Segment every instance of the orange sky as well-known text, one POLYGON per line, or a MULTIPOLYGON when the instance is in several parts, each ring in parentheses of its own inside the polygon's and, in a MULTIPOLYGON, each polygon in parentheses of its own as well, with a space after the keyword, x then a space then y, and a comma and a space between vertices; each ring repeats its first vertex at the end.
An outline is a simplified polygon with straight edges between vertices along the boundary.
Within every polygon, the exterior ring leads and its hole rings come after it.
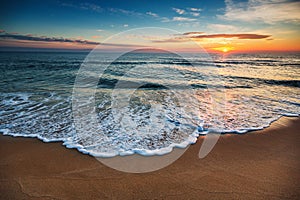
MULTIPOLYGON (((300 40, 298 36, 290 35, 294 37, 286 38, 282 38, 275 35, 265 36, 267 38, 253 39, 242 39, 234 37, 232 38, 227 35, 224 37, 212 34, 208 35, 204 35, 202 33, 197 36, 206 36, 203 38, 192 38, 186 37, 170 36, 170 38, 163 37, 161 40, 157 40, 157 36, 155 41, 150 35, 145 38, 145 35, 142 42, 140 38, 128 37, 126 40, 114 41, 114 46, 106 45, 101 48, 111 50, 126 48, 126 45, 144 45, 146 46, 150 44, 161 49, 165 48, 177 50, 198 51, 194 47, 190 48, 188 44, 191 40, 201 46, 209 52, 221 52, 225 53, 242 52, 269 51, 300 51, 300 40)), ((0 45, 3 47, 19 47, 42 48, 69 49, 92 49, 98 45, 94 44, 87 44, 84 42, 76 42, 46 41, 39 41, 25 40, 27 39, 19 40, 10 38, 0 39, 0 45)), ((95 39, 90 41, 95 42, 95 39)), ((258 33, 253 35, 259 35, 258 33)))

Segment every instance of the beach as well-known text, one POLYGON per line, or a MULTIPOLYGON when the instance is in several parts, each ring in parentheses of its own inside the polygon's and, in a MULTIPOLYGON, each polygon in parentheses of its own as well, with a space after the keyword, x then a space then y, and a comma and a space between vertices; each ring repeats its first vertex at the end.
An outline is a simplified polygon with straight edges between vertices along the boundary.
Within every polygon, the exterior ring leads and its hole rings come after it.
POLYGON ((0 200, 28 199, 71 200, 97 199, 136 200, 232 200, 300 199, 300 28, 300 1, 271 0, 175 1, 110 1, 87 0, 80 2, 68 0, 52 1, 46 0, 21 2, 1 1, 0 56, 0 200))
POLYGON ((91 156, 85 155, 74 149, 66 149, 60 142, 46 143, 34 138, 25 138, 0 135, 1 160, 0 185, 0 199, 299 199, 300 193, 300 187, 299 183, 300 177, 300 163, 299 159, 300 151, 299 141, 300 118, 294 118, 282 117, 281 119, 271 124, 271 126, 261 131, 255 131, 244 134, 230 134, 222 135, 213 150, 203 159, 198 159, 198 154, 203 138, 199 137, 197 143, 193 145, 174 163, 160 170, 148 173, 134 174, 117 171, 106 166, 91 156))

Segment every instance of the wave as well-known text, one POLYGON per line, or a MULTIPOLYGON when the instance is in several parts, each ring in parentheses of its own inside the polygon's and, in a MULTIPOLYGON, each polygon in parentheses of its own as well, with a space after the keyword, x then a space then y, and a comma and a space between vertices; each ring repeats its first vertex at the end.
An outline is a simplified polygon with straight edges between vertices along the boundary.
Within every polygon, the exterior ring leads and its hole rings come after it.
MULTIPOLYGON (((42 141, 46 143, 53 142, 62 142, 65 147, 71 149, 76 149, 81 153, 90 155, 96 157, 108 158, 118 156, 123 156, 137 154, 145 156, 165 155, 173 151, 174 148, 185 148, 192 144, 196 143, 199 136, 204 136, 211 133, 217 134, 215 131, 205 130, 201 127, 199 127, 198 132, 194 132, 194 133, 188 136, 188 138, 180 143, 172 143, 168 146, 163 148, 151 149, 152 150, 146 149, 134 148, 126 151, 110 152, 101 152, 93 150, 75 142, 70 137, 66 138, 52 138, 50 139, 41 135, 37 134, 29 134, 15 133, 11 133, 9 129, 0 129, 0 133, 11 136, 16 137, 37 138, 42 141)), ((263 125, 259 127, 252 127, 247 129, 235 130, 224 130, 218 133, 223 135, 230 134, 245 134, 254 131, 262 130, 271 126, 272 123, 278 120, 282 117, 286 116, 287 117, 299 117, 300 115, 294 114, 284 114, 277 117, 276 119, 270 120, 268 124, 263 125)))
POLYGON ((251 77, 235 76, 221 76, 225 79, 233 79, 246 80, 250 80, 258 84, 264 83, 270 85, 278 85, 294 87, 300 87, 300 80, 274 80, 258 78, 251 77))
POLYGON ((300 87, 300 80, 264 80, 263 79, 264 83, 272 85, 280 85, 287 86, 296 87, 300 87))
POLYGON ((158 83, 152 82, 154 83, 139 81, 141 82, 128 81, 115 79, 101 78, 98 84, 98 88, 103 88, 112 89, 116 88, 121 89, 136 89, 136 86, 141 89, 158 89, 162 90, 177 89, 192 89, 203 88, 201 89, 209 88, 213 89, 214 88, 221 88, 228 89, 241 88, 248 89, 253 88, 252 86, 248 85, 229 85, 223 84, 225 85, 217 84, 219 85, 205 84, 199 84, 195 83, 187 84, 172 84, 168 83, 165 85, 158 83))
MULTIPOLYGON (((93 103, 98 126, 85 132, 80 129, 75 129, 72 106, 72 102, 76 102, 72 97, 73 86, 80 64, 86 55, 74 54, 28 54, 13 55, 1 54, 0 93, 0 132, 6 135, 29 137, 36 137, 45 142, 60 141, 68 148, 77 148, 80 152, 96 156, 109 157, 117 155, 126 155, 135 153, 145 155, 160 155, 170 152, 174 148, 183 148, 195 142, 198 136, 217 131, 222 134, 243 134, 250 131, 263 129, 282 116, 299 116, 300 110, 299 93, 300 81, 297 75, 297 58, 289 59, 284 56, 279 58, 272 56, 264 58, 250 55, 243 57, 238 56, 224 60, 219 59, 211 60, 190 59, 185 60, 158 54, 149 57, 145 56, 141 58, 136 56, 117 60, 108 67, 100 78, 92 71, 83 75, 82 80, 88 87, 90 83, 99 81, 93 103), (127 71, 140 64, 147 69, 138 74, 135 70, 127 71), (131 94, 129 103, 123 105, 122 94, 131 94), (149 69, 162 70, 156 73, 162 76, 152 76, 149 69), (115 87, 120 88, 117 98, 112 96, 115 87), (175 70, 182 78, 173 76, 171 70, 175 70), (200 70, 193 70, 191 65, 198 65, 200 70), (268 79, 273 73, 278 80, 268 79), (220 104, 222 109, 218 110, 214 106, 220 104), (210 93, 209 88, 219 94, 210 93), (217 74, 218 68, 224 73, 217 74), (255 73, 255 77, 249 76, 255 73)), ((87 62, 96 68, 109 64, 109 59, 105 59, 108 54, 103 57, 87 62)), ((80 121, 89 125, 91 117, 80 121)), ((90 89, 82 87, 83 94, 90 89)), ((92 103, 87 100, 86 104, 92 103)))
MULTIPOLYGON (((191 144, 195 143, 199 135, 205 135, 211 132, 216 131, 214 121, 210 121, 209 115, 205 115, 205 108, 201 114, 203 114, 199 122, 190 120, 196 117, 199 111, 195 109, 195 105, 187 102, 185 106, 195 110, 190 114, 192 118, 186 118, 181 111, 176 109, 170 100, 162 104, 165 108, 165 115, 163 123, 167 123, 171 129, 167 129, 158 134, 139 136, 128 132, 124 133, 119 131, 118 124, 110 114, 111 110, 109 100, 106 96, 101 96, 101 104, 96 108, 102 129, 79 137, 77 136, 79 130, 75 130, 72 117, 72 111, 70 105, 70 99, 62 97, 58 94, 45 92, 39 94, 17 93, 1 94, 0 114, 1 118, 0 132, 5 135, 28 137, 36 137, 45 142, 62 141, 67 148, 77 148, 80 152, 94 156, 109 157, 120 155, 130 155, 136 153, 143 155, 162 155, 171 152, 173 148, 184 148, 191 144), (111 139, 107 140, 102 138, 101 131, 107 135, 111 139), (182 127, 187 133, 178 131, 178 127, 182 127), (115 147, 107 152, 106 147, 115 147)), ((221 134, 242 134, 250 131, 262 129, 269 126, 272 122, 282 116, 299 116, 299 105, 292 101, 278 102, 281 109, 274 114, 276 107, 269 112, 255 108, 255 99, 245 106, 252 109, 235 108, 238 110, 243 110, 244 115, 250 111, 259 115, 249 113, 249 118, 231 118, 225 122, 226 126, 222 129, 217 130, 221 134), (288 112, 293 109, 298 108, 292 113, 288 112)), ((147 105, 137 102, 133 105, 129 106, 132 119, 140 126, 149 122, 147 105)), ((162 98, 164 93, 162 90, 148 93, 155 99, 162 98)), ((184 99, 190 96, 183 90, 180 96, 184 99)), ((207 105, 207 100, 203 99, 198 105, 207 105)), ((269 101, 259 106, 260 107, 270 106, 269 101)), ((160 116, 160 111, 156 110, 154 116, 160 116)), ((266 100, 263 99, 257 99, 262 103, 266 100)), ((124 111, 120 110, 119 113, 125 113, 126 108, 124 111)))

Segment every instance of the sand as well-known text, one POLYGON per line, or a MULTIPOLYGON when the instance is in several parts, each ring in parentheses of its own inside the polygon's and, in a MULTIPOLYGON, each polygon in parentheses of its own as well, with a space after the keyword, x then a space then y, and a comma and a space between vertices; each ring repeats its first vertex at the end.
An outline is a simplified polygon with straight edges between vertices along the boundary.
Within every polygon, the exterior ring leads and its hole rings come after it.
POLYGON ((203 138, 199 138, 196 144, 192 145, 177 161, 165 168, 154 172, 139 174, 126 173, 114 170, 104 165, 93 157, 80 153, 75 149, 67 149, 60 143, 45 143, 33 138, 16 138, 0 135, 1 160, 0 165, 0 199, 211 199, 300 199, 300 159, 300 118, 288 118, 284 117, 265 130, 252 132, 242 135, 226 135, 222 136, 210 154, 202 160, 197 157, 203 138))

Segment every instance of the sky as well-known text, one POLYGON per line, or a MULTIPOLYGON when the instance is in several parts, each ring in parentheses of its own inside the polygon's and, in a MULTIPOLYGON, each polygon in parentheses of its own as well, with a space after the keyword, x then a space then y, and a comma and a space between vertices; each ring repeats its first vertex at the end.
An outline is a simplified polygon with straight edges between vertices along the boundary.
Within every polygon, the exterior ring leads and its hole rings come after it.
POLYGON ((227 0, 187 0, 183 1, 167 0, 132 0, 128 1, 120 0, 101 1, 89 0, 80 1, 48 0, 41 1, 35 0, 19 1, 3 0, 0 7, 0 48, 9 48, 82 49, 92 49, 98 45, 108 49, 121 49, 127 46, 146 46, 150 44, 161 48, 170 47, 180 49, 188 49, 188 44, 191 40, 208 51, 224 52, 273 51, 300 51, 300 1, 272 0, 251 0, 247 1, 227 0), (145 27, 158 27, 139 33, 135 29, 145 27), (127 32, 124 38, 124 31, 127 32))

